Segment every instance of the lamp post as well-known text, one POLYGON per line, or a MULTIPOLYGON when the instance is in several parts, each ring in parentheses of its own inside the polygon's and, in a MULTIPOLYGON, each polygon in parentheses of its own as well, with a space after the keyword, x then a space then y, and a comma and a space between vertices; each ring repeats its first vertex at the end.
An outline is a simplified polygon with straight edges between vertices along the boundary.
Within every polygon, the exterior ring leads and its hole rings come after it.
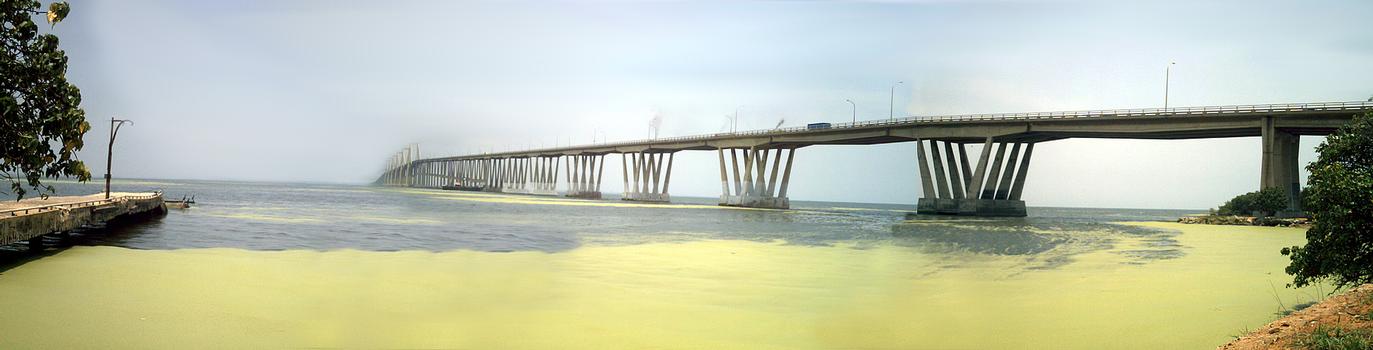
POLYGON ((896 86, 903 83, 903 81, 899 81, 894 84, 891 87, 889 102, 889 120, 894 121, 894 90, 896 86))
POLYGON ((852 108, 852 117, 851 124, 855 124, 856 122, 856 104, 850 99, 845 99, 845 101, 851 104, 852 108))
POLYGON ((1164 109, 1167 109, 1168 107, 1169 90, 1171 70, 1171 66, 1176 64, 1170 61, 1170 63, 1166 66, 1165 73, 1165 94, 1164 109))
POLYGON ((734 114, 732 118, 730 118, 731 122, 731 133, 733 133, 737 132, 737 120, 739 116, 739 112, 742 107, 743 106, 737 106, 734 114))
POLYGON ((132 124, 132 120, 122 120, 111 118, 111 126, 109 140, 109 146, 107 150, 107 170, 105 174, 105 199, 109 199, 111 192, 111 184, 112 154, 113 146, 118 130, 123 124, 127 123, 132 124))

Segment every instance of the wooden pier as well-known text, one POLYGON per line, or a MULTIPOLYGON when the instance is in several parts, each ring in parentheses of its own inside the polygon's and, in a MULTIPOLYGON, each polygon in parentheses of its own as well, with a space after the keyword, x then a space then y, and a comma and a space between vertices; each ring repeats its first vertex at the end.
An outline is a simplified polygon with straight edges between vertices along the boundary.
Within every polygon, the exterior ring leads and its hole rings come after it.
POLYGON ((67 232, 84 226, 144 215, 153 215, 165 213, 167 209, 161 193, 113 193, 107 200, 103 193, 84 196, 53 196, 45 199, 37 198, 15 201, 0 202, 0 246, 25 241, 35 248, 41 247, 41 237, 48 234, 67 232))

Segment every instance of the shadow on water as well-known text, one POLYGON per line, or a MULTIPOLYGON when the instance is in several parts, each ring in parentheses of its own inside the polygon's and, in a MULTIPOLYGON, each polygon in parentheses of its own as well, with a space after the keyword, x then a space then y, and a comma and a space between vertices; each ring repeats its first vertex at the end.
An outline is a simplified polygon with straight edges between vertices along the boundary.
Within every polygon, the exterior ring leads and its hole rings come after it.
POLYGON ((1003 256, 1020 256, 1036 264, 1029 269, 1051 269, 1073 262, 1072 256, 1114 248, 1128 240, 1132 249, 1123 249, 1115 252, 1123 257, 1126 264, 1143 264, 1149 261, 1179 258, 1186 254, 1175 238, 1177 231, 1102 222, 1070 217, 1047 216, 1012 218, 989 218, 907 214, 904 221, 892 225, 891 232, 897 245, 913 247, 936 253, 962 252, 1003 256))
POLYGON ((109 245, 118 245, 109 243, 128 239, 148 228, 160 227, 167 214, 165 211, 154 214, 138 215, 112 220, 104 224, 79 228, 70 232, 49 234, 42 237, 42 248, 38 250, 31 249, 27 241, 0 246, 0 275, 6 272, 29 262, 54 255, 74 246, 109 245))

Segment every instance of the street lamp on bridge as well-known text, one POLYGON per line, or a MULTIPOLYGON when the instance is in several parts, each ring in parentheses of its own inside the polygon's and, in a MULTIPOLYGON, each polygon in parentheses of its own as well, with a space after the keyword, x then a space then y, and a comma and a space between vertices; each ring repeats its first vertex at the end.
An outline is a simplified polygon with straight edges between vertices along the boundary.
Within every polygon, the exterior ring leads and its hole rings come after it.
POLYGON ((852 108, 852 117, 851 124, 855 124, 856 122, 856 104, 850 99, 845 99, 845 101, 851 104, 852 108))
POLYGON ((894 121, 894 90, 897 85, 905 83, 903 81, 899 81, 891 86, 891 91, 889 101, 889 120, 894 121))
POLYGON ((132 124, 132 120, 123 120, 111 118, 111 126, 109 140, 109 146, 107 150, 107 171, 104 176, 105 180, 105 199, 109 199, 111 192, 111 181, 112 155, 113 145, 120 127, 125 123, 132 124))
POLYGON ((1171 66, 1176 64, 1170 61, 1170 63, 1166 66, 1165 73, 1165 94, 1164 109, 1168 109, 1169 87, 1171 71, 1171 66))
POLYGON ((739 116, 739 112, 742 107, 743 106, 737 106, 735 110, 735 112, 732 118, 731 118, 727 116, 731 121, 731 125, 730 127, 731 133, 737 132, 737 120, 739 116))

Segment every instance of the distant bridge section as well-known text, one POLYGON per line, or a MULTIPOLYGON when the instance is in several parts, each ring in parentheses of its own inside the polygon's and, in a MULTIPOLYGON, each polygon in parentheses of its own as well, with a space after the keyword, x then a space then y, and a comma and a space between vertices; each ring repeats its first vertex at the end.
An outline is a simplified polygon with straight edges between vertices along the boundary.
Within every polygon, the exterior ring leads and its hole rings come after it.
POLYGON ((1329 135, 1358 114, 1373 111, 1373 102, 1329 102, 1164 108, 931 116, 664 138, 420 159, 416 148, 395 154, 377 184, 555 195, 561 166, 567 196, 598 199, 607 154, 621 154, 624 200, 667 201, 674 153, 682 151, 714 151, 718 154, 721 185, 720 205, 774 208, 789 208, 787 192, 793 159, 798 148, 814 145, 867 145, 914 141, 923 194, 917 205, 920 213, 996 216, 1025 216, 1025 206, 1021 196, 1034 144, 1070 138, 1183 139, 1239 137, 1262 137, 1261 188, 1278 187, 1290 191, 1295 210, 1299 183, 1297 157, 1300 135, 1329 135), (980 153, 968 155, 967 144, 981 144, 980 153))

